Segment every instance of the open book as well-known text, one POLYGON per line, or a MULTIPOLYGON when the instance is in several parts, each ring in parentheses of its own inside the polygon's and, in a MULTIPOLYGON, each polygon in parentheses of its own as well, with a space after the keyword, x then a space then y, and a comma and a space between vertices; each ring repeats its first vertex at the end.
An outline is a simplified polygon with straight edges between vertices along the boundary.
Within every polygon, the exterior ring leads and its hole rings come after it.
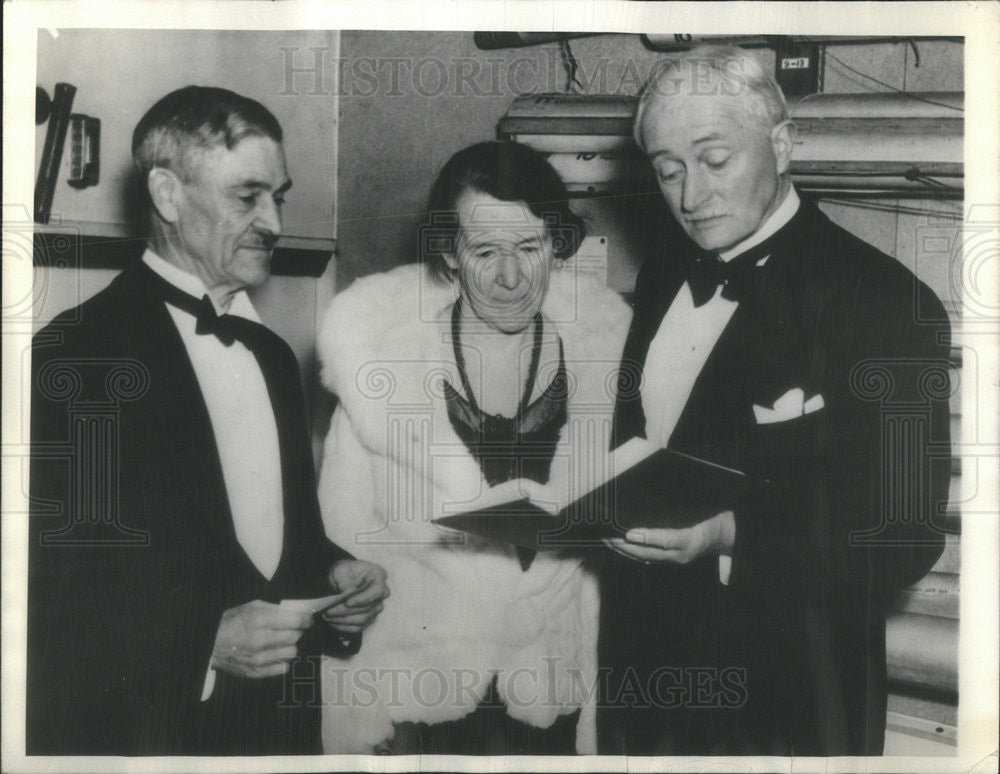
POLYGON ((529 549, 543 550, 600 545, 602 538, 620 536, 634 527, 687 527, 730 509, 758 485, 741 472, 655 445, 643 439, 634 438, 608 455, 600 469, 605 475, 582 489, 556 473, 545 486, 526 479, 518 479, 493 487, 463 512, 437 518, 436 524, 529 549))

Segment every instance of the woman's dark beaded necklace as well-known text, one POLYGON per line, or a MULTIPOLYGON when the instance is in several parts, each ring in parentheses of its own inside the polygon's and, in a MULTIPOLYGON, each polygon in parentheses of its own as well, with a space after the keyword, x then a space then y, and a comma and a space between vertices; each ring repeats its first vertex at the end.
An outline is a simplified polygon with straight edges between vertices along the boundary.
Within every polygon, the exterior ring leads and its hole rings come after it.
MULTIPOLYGON (((460 333, 460 319, 462 300, 460 296, 453 306, 451 321, 451 328, 455 361, 466 397, 471 409, 486 416, 492 416, 481 410, 477 402, 467 375, 464 357, 461 350, 460 333)), ((534 318, 533 344, 528 374, 523 394, 517 409, 514 419, 520 419, 528 406, 537 374, 542 342, 542 315, 539 311, 534 318)), ((497 413, 491 417, 495 420, 511 420, 497 413)))

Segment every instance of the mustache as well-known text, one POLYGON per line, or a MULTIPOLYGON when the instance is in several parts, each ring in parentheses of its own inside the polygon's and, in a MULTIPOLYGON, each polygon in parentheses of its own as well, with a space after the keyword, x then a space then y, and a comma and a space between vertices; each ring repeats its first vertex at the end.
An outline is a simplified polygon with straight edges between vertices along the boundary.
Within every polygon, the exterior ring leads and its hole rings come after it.
POLYGON ((278 240, 278 236, 272 232, 267 230, 253 229, 251 232, 252 239, 243 241, 244 246, 254 248, 260 248, 270 250, 274 247, 278 240))

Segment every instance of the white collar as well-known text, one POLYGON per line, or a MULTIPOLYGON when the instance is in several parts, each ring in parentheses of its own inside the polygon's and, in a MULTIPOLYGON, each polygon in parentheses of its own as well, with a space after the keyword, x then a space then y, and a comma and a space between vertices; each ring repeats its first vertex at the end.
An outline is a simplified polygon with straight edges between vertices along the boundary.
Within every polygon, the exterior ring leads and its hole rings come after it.
POLYGON ((260 319, 245 290, 240 290, 233 296, 232 301, 228 310, 222 309, 217 304, 200 278, 180 268, 164 259, 147 247, 142 257, 143 262, 153 271, 163 279, 181 290, 199 299, 207 294, 218 315, 226 313, 237 315, 260 323, 260 319))
POLYGON ((790 185, 786 194, 780 205, 764 222, 760 228, 748 237, 733 247, 720 253, 721 260, 728 261, 764 241, 785 226, 796 214, 800 205, 800 199, 794 187, 790 185))

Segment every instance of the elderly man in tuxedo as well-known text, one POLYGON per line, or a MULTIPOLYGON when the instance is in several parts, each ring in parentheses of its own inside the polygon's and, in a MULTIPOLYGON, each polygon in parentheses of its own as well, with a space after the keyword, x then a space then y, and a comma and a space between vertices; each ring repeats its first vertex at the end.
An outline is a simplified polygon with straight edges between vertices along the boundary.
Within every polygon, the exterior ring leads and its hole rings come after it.
POLYGON ((928 572, 942 551, 943 535, 937 517, 946 501, 949 475, 948 396, 949 325, 935 296, 901 264, 835 225, 793 187, 788 175, 796 131, 777 83, 749 54, 737 48, 699 48, 658 69, 639 100, 634 137, 651 162, 667 205, 685 235, 645 260, 636 284, 635 315, 624 353, 615 423, 616 444, 636 436, 745 472, 762 485, 735 507, 688 529, 636 529, 611 544, 618 551, 603 572, 601 658, 608 674, 598 726, 602 751, 624 753, 827 755, 882 753, 886 710, 885 614, 896 593, 928 572))
POLYGON ((31 516, 29 563, 27 747, 28 754, 262 754, 319 752, 318 655, 350 655, 360 647, 360 631, 375 618, 388 591, 382 568, 356 559, 326 539, 318 508, 298 362, 285 342, 261 324, 245 290, 267 281, 289 181, 278 120, 260 103, 223 89, 190 86, 165 96, 140 120, 133 137, 133 156, 149 195, 151 236, 145 253, 94 298, 56 318, 33 341, 31 516))

